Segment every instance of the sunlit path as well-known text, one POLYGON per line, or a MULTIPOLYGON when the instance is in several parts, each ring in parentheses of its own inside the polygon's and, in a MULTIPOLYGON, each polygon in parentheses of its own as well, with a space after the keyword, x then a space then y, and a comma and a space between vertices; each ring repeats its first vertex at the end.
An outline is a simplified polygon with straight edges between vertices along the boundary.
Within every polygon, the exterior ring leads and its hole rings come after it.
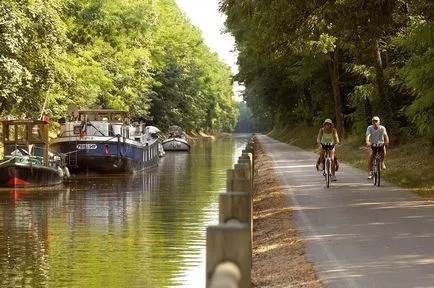
POLYGON ((326 287, 434 287, 434 204, 386 182, 380 187, 374 187, 366 178, 365 171, 361 171, 344 164, 340 164, 340 169, 337 173, 338 182, 333 182, 329 189, 325 188, 325 181, 314 165, 318 155, 282 143, 260 134, 257 138, 273 162, 273 168, 277 178, 286 191, 288 199, 293 207, 297 227, 305 241, 306 256, 308 261, 313 263, 317 275, 326 287))

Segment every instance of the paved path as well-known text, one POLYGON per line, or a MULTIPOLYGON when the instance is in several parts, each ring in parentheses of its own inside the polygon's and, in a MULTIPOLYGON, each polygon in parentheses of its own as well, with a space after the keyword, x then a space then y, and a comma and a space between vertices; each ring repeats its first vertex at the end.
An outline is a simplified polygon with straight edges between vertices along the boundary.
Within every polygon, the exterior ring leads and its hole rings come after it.
POLYGON ((341 163, 337 174, 338 182, 332 182, 330 188, 326 189, 324 179, 314 166, 318 155, 277 141, 263 135, 257 135, 258 140, 273 161, 273 167, 277 180, 284 186, 291 207, 295 209, 294 218, 298 229, 306 244, 306 256, 308 261, 314 264, 314 269, 325 287, 434 287, 434 205, 409 192, 382 181, 382 187, 374 187, 366 178, 367 173, 341 163))

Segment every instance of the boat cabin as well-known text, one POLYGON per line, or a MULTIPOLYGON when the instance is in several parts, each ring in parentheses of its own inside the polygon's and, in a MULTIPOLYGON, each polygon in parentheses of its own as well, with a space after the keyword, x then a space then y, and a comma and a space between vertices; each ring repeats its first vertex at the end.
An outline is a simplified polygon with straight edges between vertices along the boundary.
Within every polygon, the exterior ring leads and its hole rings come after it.
POLYGON ((77 121, 104 121, 110 123, 124 123, 129 121, 128 115, 126 111, 118 110, 109 110, 103 109, 105 110, 80 110, 79 109, 78 114, 76 119, 72 119, 70 120, 77 121))
POLYGON ((98 110, 77 110, 71 109, 68 113, 67 121, 62 121, 58 137, 78 137, 83 138, 84 136, 99 137, 122 137, 145 143, 148 141, 146 126, 144 123, 137 123, 131 124, 128 112, 121 110, 102 109, 98 110))
POLYGON ((1 139, 3 146, 3 159, 7 159, 13 156, 14 153, 18 153, 25 156, 35 157, 41 164, 46 165, 48 164, 48 153, 49 137, 48 139, 49 123, 41 120, 32 120, 5 120, 1 121, 2 125, 2 135, 1 139))
POLYGON ((100 109, 102 110, 73 110, 68 112, 68 118, 66 122, 61 123, 59 137, 83 136, 112 136, 125 134, 122 128, 129 124, 130 120, 127 111, 119 110, 100 109))

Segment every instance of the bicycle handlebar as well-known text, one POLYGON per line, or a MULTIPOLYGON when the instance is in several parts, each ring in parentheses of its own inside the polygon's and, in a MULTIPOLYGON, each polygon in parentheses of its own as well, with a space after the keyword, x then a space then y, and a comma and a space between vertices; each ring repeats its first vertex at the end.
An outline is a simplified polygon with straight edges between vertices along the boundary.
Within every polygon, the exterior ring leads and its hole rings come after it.
POLYGON ((321 146, 323 150, 332 150, 335 146, 337 144, 333 143, 320 143, 321 146))

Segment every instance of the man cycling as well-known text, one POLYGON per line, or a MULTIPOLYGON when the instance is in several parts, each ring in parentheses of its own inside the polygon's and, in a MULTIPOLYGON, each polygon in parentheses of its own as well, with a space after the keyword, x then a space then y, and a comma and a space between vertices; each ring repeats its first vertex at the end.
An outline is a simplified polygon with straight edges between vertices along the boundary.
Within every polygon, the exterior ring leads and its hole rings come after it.
MULTIPOLYGON (((372 125, 368 126, 366 133, 366 137, 365 141, 367 146, 369 147, 368 168, 369 173, 368 176, 368 180, 372 179, 373 173, 372 174, 373 157, 373 153, 371 147, 372 144, 380 144, 389 145, 389 138, 385 127, 380 124, 380 119, 377 115, 372 118, 372 125)), ((382 156, 382 168, 385 169, 386 167, 384 163, 384 158, 386 154, 386 150, 384 145, 382 156)))
MULTIPOLYGON (((317 144, 326 143, 339 144, 339 139, 337 131, 333 126, 333 123, 331 119, 326 119, 323 123, 323 127, 319 131, 317 137, 317 141, 316 139, 317 144)), ((335 174, 335 172, 337 169, 337 161, 335 161, 335 147, 330 153, 330 157, 332 161, 335 165, 331 165, 331 181, 337 181, 335 174)), ((319 166, 324 162, 325 152, 323 149, 321 149, 320 156, 316 164, 316 170, 320 170, 319 166)), ((323 170, 323 167, 320 169, 323 170)))

